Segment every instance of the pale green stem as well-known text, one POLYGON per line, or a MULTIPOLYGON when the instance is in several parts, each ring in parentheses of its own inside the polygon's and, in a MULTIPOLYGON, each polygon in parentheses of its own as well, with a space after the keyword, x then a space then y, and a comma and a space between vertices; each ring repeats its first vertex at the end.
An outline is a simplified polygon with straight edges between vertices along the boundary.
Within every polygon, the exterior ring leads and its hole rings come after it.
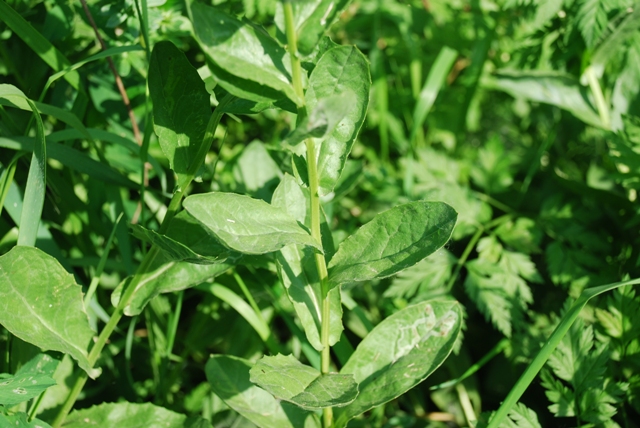
MULTIPOLYGON (((310 196, 310 223, 311 234, 321 248, 314 256, 322 291, 321 332, 321 341, 323 348, 321 354, 321 372, 325 374, 329 373, 331 364, 329 337, 330 327, 330 308, 328 274, 322 243, 320 225, 320 218, 321 214, 319 196, 319 182, 317 170, 317 163, 314 139, 306 139, 307 164, 310 196)), ((285 20, 285 26, 292 71, 292 85, 300 101, 298 105, 298 121, 307 114, 304 104, 304 93, 302 83, 302 71, 297 49, 297 35, 295 29, 292 6, 290 0, 284 0, 283 5, 285 20)), ((323 427, 328 428, 333 425, 333 414, 331 406, 323 409, 323 427)))

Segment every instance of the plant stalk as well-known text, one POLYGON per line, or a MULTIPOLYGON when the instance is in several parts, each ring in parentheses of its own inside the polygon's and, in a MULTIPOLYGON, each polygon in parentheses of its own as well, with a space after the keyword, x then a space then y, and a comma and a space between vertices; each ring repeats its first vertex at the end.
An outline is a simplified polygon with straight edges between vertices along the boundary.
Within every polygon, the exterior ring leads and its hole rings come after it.
MULTIPOLYGON (((331 364, 329 337, 330 327, 330 308, 328 274, 322 243, 322 239, 320 227, 321 211, 319 197, 319 183, 315 145, 314 139, 310 138, 305 141, 307 158, 307 163, 310 197, 310 227, 312 236, 320 246, 321 251, 314 254, 315 261, 322 292, 321 327, 320 337, 323 348, 321 352, 321 372, 325 374, 329 373, 331 364)), ((292 85, 300 101, 298 105, 298 121, 307 115, 304 103, 304 93, 302 83, 302 71, 297 49, 297 35, 295 29, 291 0, 283 0, 283 5, 285 20, 285 28, 288 45, 288 51, 291 59, 292 77, 292 85)), ((323 427, 328 428, 333 425, 333 414, 331 406, 323 409, 323 427)))

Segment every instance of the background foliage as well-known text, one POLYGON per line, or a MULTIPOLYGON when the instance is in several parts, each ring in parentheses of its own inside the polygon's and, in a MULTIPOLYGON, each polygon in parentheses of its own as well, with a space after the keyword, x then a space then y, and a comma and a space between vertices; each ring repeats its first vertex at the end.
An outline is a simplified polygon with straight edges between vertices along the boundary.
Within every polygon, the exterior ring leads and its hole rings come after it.
MULTIPOLYGON (((623 0, 388 1, 354 0, 329 31, 334 42, 356 45, 371 62, 372 82, 368 117, 337 187, 323 201, 337 244, 384 209, 415 200, 447 201, 460 215, 451 241, 442 250, 396 276, 343 287, 345 333, 333 350, 340 363, 375 324, 408 305, 441 296, 454 296, 466 310, 465 330, 454 354, 428 381, 397 399, 370 412, 349 426, 465 426, 486 410, 495 410, 569 305, 585 288, 640 276, 640 235, 637 196, 640 178, 640 4, 623 0), (473 374, 455 385, 437 385, 459 377, 471 367, 473 374)), ((93 326, 109 317, 111 291, 137 267, 147 246, 128 232, 130 221, 157 230, 176 182, 151 126, 151 100, 147 90, 149 46, 168 39, 185 52, 215 98, 215 87, 181 1, 90 1, 88 6, 130 99, 136 131, 105 58, 93 60, 49 84, 51 75, 102 51, 81 4, 54 0, 3 0, 0 11, 0 74, 2 82, 17 86, 30 98, 77 115, 79 126, 57 110, 43 113, 40 128, 30 114, 0 99, 0 195, 5 200, 0 219, 0 254, 17 245, 21 209, 24 197, 31 151, 38 152, 38 137, 46 135, 46 199, 35 245, 50 254, 88 290, 96 277, 96 296, 87 309, 93 326), (31 26, 12 23, 8 7, 31 26)), ((292 353, 317 366, 320 360, 300 330, 271 258, 257 257, 251 266, 234 268, 186 292, 157 295, 143 312, 121 323, 101 358, 102 376, 86 386, 79 407, 124 399, 132 403, 152 402, 187 416, 200 415, 218 427, 248 425, 212 392, 203 369, 210 353, 225 354, 255 360, 268 350, 292 353), (261 335, 246 315, 245 289, 252 295, 271 331, 261 335)), ((593 299, 562 342, 511 417, 512 426, 636 426, 640 417, 640 299, 631 285, 593 299)), ((216 142, 189 193, 217 190, 241 193, 270 202, 276 185, 294 168, 281 143, 292 127, 292 115, 279 109, 248 116, 226 115, 216 133, 216 142)), ((213 1, 222 10, 252 19, 278 38, 283 37, 274 20, 276 0, 213 1)), ((1 330, 0 335, 0 373, 16 374, 38 350, 1 330)), ((53 377, 59 382, 42 401, 38 418, 46 420, 62 402, 71 384, 71 361, 65 357, 53 377)))

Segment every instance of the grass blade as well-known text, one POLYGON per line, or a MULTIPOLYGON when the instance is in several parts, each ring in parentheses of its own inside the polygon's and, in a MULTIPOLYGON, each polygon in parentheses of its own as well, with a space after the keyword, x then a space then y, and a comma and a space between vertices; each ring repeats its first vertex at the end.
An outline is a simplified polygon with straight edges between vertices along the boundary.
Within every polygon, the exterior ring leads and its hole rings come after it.
POLYGON ((27 99, 27 101, 31 107, 36 120, 36 135, 32 158, 28 176, 24 198, 24 203, 21 217, 18 240, 18 245, 31 246, 35 246, 36 238, 43 208, 46 185, 46 148, 44 132, 44 126, 40 115, 36 107, 32 101, 27 99))

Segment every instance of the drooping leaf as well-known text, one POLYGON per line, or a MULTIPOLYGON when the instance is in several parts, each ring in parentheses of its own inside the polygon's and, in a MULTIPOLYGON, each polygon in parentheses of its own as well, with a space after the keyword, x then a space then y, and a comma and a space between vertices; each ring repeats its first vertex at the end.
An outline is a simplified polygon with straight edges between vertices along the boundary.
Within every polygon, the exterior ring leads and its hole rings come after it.
POLYGON ((90 327, 84 305, 81 287, 75 283, 73 277, 54 258, 35 248, 18 246, 13 248, 6 254, 0 257, 0 323, 14 335, 45 350, 53 350, 70 354, 93 379, 99 375, 100 370, 92 368, 89 363, 87 349, 94 333, 90 327))
MULTIPOLYGON (((320 337, 321 323, 322 292, 318 277, 317 268, 312 248, 295 245, 284 246, 275 256, 284 286, 305 331, 307 338, 312 346, 319 351, 323 349, 320 337)), ((272 197, 272 204, 285 210, 298 221, 309 225, 310 217, 308 189, 300 187, 294 178, 286 174, 272 197)), ((329 293, 330 305, 330 322, 329 343, 332 347, 339 340, 343 330, 341 301, 339 288, 335 288, 329 293)), ((330 236, 330 231, 323 232, 323 239, 330 236)), ((321 224, 326 225, 326 221, 321 224)))
POLYGON ((264 356, 250 369, 250 380, 280 399, 291 402, 304 408, 315 409, 327 407, 341 407, 350 403, 357 397, 358 389, 352 375, 334 374, 323 374, 319 371, 309 366, 304 365, 291 355, 279 354, 275 356, 264 356))
POLYGON ((374 328, 358 346, 340 372, 342 374, 353 374, 361 392, 353 403, 345 407, 335 409, 336 426, 343 427, 352 418, 372 408, 396 398, 421 382, 440 366, 450 353, 461 328, 462 316, 459 304, 454 301, 432 300, 407 307, 387 318, 374 328))
POLYGON ((358 49, 352 46, 339 46, 329 50, 321 57, 310 76, 308 87, 305 97, 307 108, 311 111, 322 105, 321 100, 341 95, 349 98, 348 105, 348 111, 335 127, 334 131, 324 137, 321 143, 316 145, 319 181, 321 195, 326 195, 332 191, 341 173, 366 114, 369 98, 369 91, 371 82, 368 63, 366 59, 358 49))
MULTIPOLYGON (((219 245, 213 248, 208 249, 207 253, 214 253, 211 255, 205 255, 196 253, 190 248, 176 240, 136 224, 131 224, 130 227, 134 236, 145 241, 153 244, 157 246, 168 255, 171 260, 180 261, 184 261, 197 264, 214 264, 224 262, 230 254, 229 250, 219 245)), ((208 230, 202 229, 201 233, 206 236, 208 230)), ((210 240, 216 242, 212 239, 210 240)))
POLYGON ((588 90, 581 86, 578 80, 568 75, 556 73, 533 71, 510 71, 502 70, 490 79, 483 82, 483 86, 488 88, 507 92, 513 96, 556 106, 568 111, 584 122, 597 127, 603 126, 599 116, 588 97, 588 90))
POLYGON ((171 167, 178 176, 178 183, 182 188, 191 178, 188 173, 195 163, 203 160, 196 159, 203 140, 211 112, 209 96, 204 84, 198 73, 185 56, 174 44, 168 41, 162 41, 155 44, 150 60, 148 83, 150 96, 153 102, 154 126, 161 149, 169 161, 171 167))
POLYGON ((240 98, 261 102, 271 103, 287 98, 299 105, 301 101, 295 92, 291 83, 290 60, 288 53, 264 30, 245 21, 241 21, 213 7, 195 2, 191 6, 190 13, 195 35, 208 61, 209 66, 218 83, 230 93, 240 98))
MULTIPOLYGON (((301 1, 291 2, 293 13, 295 30, 298 38, 297 43, 298 51, 305 56, 311 54, 314 49, 321 39, 324 34, 328 30, 344 8, 350 3, 350 0, 313 0, 311 1, 301 1)), ((278 2, 276 8, 276 14, 275 21, 278 28, 280 41, 284 44, 288 43, 285 34, 284 16, 282 3, 278 2)))
POLYGON ((64 428, 79 428, 99 426, 105 428, 136 428, 140 427, 151 428, 202 428, 211 427, 211 424, 198 417, 189 417, 149 403, 140 404, 125 402, 105 403, 85 409, 74 411, 66 418, 64 424, 64 428))
POLYGON ((265 428, 319 428, 320 424, 314 413, 277 399, 271 394, 255 385, 250 380, 250 371, 252 364, 244 359, 225 355, 214 355, 208 361, 205 368, 207 378, 214 393, 219 397, 230 407, 260 427, 265 428))
POLYGON ((446 203, 417 201, 395 207, 378 215, 341 243, 336 253, 329 264, 329 280, 332 286, 347 282, 368 280, 387 277, 415 264, 444 245, 450 237, 458 214, 446 203))
POLYGON ((224 245, 238 252, 249 254, 263 254, 276 251, 289 244, 296 244, 319 248, 319 246, 307 231, 300 226, 294 218, 281 209, 270 205, 263 201, 232 193, 214 192, 189 196, 184 201, 184 206, 191 215, 209 229, 224 245))
POLYGON ((27 373, 19 375, 4 378, 0 378, 0 405, 11 407, 15 405, 29 400, 37 396, 51 386, 57 384, 50 376, 39 374, 33 374, 27 373))

